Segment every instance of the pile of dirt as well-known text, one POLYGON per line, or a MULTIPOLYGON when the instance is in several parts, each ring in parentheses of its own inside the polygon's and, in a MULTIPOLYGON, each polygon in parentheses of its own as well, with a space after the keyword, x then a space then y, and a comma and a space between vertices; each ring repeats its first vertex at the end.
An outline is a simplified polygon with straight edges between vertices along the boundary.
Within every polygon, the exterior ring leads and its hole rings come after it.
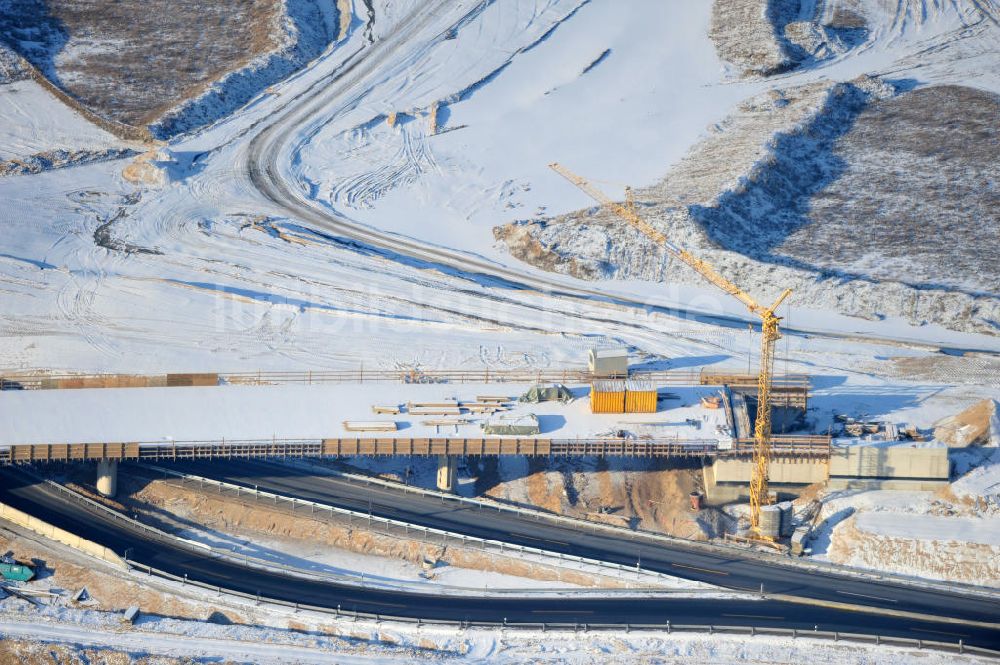
POLYGON ((797 0, 716 0, 713 5, 709 35, 721 60, 736 66, 744 77, 769 76, 787 71, 805 63, 826 59, 845 52, 863 42, 868 32, 867 20, 858 0, 828 0, 814 8, 797 0))
POLYGON ((51 170, 92 163, 126 158, 136 154, 135 150, 127 149, 80 150, 71 150, 59 149, 34 154, 23 158, 0 161, 0 177, 19 175, 35 174, 51 170))
POLYGON ((2 85, 30 78, 30 73, 28 69, 24 67, 20 57, 2 43, 0 43, 0 85, 2 85))
POLYGON ((992 439, 1000 436, 1000 432, 994 432, 994 422, 997 418, 998 410, 997 400, 987 399, 980 401, 959 413, 937 421, 934 425, 934 435, 937 440, 944 443, 950 447, 960 447, 985 444, 1000 445, 1000 441, 992 439))
POLYGON ((3 648, 0 652, 0 665, 186 665, 192 662, 189 658, 179 658, 148 655, 136 656, 128 653, 106 649, 98 649, 66 644, 53 644, 17 639, 3 639, 3 648))
MULTIPOLYGON (((784 0, 714 0, 709 35, 721 59, 740 68, 743 76, 770 75, 786 71, 797 63, 780 37, 780 30, 774 19, 784 18, 785 5, 792 4, 784 0)), ((796 7, 799 1, 793 0, 796 7)))
POLYGON ((715 508, 706 508, 699 512, 691 511, 689 494, 703 489, 700 469, 695 467, 678 467, 668 460, 629 459, 615 460, 582 458, 551 460, 541 457, 528 460, 525 474, 515 467, 502 467, 498 480, 488 493, 492 497, 504 501, 529 504, 552 513, 695 539, 704 539, 718 536, 730 528, 729 519, 715 508))

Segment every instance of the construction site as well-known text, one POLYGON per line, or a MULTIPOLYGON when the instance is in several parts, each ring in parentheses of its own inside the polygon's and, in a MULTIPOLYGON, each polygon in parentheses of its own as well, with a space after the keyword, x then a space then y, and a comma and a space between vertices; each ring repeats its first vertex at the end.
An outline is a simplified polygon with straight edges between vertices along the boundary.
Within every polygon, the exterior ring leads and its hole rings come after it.
POLYGON ((629 0, 281 0, 109 2, 0 0, 0 574, 0 665, 254 663, 703 663, 984 665, 1000 657, 1000 259, 994 239, 1000 235, 1000 81, 998 0, 629 0))

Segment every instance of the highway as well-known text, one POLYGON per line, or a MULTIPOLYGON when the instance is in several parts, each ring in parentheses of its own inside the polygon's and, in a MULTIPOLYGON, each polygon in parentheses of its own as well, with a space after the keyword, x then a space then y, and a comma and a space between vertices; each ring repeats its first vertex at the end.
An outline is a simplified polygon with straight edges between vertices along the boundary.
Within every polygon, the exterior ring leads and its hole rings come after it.
POLYGON ((187 463, 174 466, 177 470, 350 509, 444 530, 631 566, 640 561, 642 568, 744 591, 758 591, 763 583, 766 593, 791 595, 820 600, 1000 624, 1000 610, 994 600, 878 581, 861 580, 854 576, 819 573, 743 555, 738 551, 717 554, 682 545, 668 546, 659 541, 613 535, 609 532, 581 531, 558 521, 537 521, 506 511, 478 510, 468 504, 442 501, 433 497, 376 485, 365 485, 329 475, 305 475, 293 468, 266 462, 231 460, 221 463, 187 463))
POLYGON ((465 621, 525 623, 612 624, 689 624, 795 628, 805 631, 814 629, 954 642, 990 648, 1000 647, 1000 629, 939 621, 925 621, 770 600, 737 600, 663 597, 646 599, 603 597, 539 598, 446 596, 376 589, 366 589, 299 578, 242 566, 236 562, 214 558, 194 549, 186 549, 178 541, 155 537, 68 498, 11 466, 0 470, 0 501, 124 554, 127 548, 129 560, 193 580, 270 599, 390 616, 465 621))

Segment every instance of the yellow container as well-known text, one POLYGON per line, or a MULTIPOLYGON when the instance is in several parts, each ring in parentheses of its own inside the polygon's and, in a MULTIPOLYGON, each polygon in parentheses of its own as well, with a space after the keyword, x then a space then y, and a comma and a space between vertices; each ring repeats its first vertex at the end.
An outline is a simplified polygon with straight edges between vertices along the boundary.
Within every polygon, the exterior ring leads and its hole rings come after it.
POLYGON ((625 413, 655 413, 657 409, 657 392, 654 386, 648 382, 628 381, 625 387, 625 413))
POLYGON ((626 395, 624 381, 600 381, 592 383, 590 397, 592 413, 604 413, 619 414, 625 412, 625 401, 626 395))

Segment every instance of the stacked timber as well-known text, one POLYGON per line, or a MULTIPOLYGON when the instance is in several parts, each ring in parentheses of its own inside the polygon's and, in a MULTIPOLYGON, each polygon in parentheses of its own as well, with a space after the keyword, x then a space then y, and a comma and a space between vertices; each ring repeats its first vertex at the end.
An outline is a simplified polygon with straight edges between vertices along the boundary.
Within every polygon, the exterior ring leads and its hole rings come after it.
POLYGON ((396 422, 392 421, 343 421, 342 425, 345 431, 356 432, 393 432, 398 430, 396 422))

